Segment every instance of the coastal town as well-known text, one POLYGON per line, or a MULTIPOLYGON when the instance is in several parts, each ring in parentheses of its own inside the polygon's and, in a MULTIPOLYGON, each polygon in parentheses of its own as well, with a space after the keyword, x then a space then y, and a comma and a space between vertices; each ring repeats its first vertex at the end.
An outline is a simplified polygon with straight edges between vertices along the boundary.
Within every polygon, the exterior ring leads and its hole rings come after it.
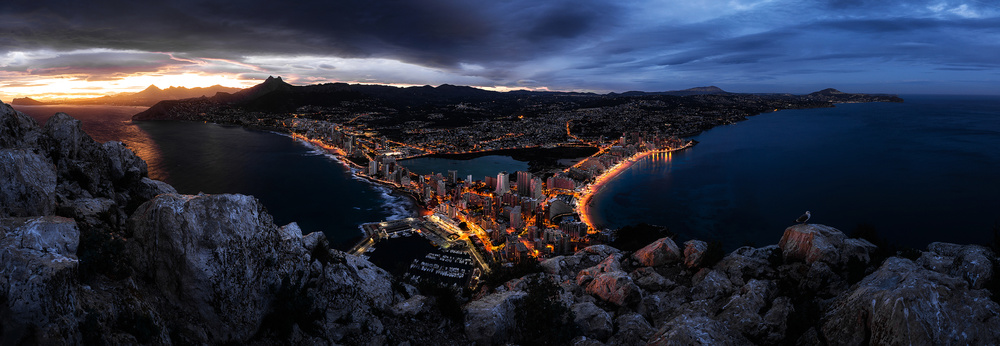
MULTIPOLYGON (((592 143, 598 149, 596 153, 558 171, 535 174, 527 171, 498 172, 496 176, 473 177, 454 170, 424 175, 416 174, 407 169, 405 159, 431 153, 417 146, 366 135, 365 130, 348 125, 315 120, 294 118, 285 122, 295 138, 307 141, 341 157, 344 162, 352 167, 354 174, 412 197, 421 208, 420 217, 369 223, 362 226, 365 236, 350 252, 362 256, 371 251, 380 240, 420 235, 445 251, 452 251, 450 264, 431 263, 415 260, 410 269, 414 271, 446 278, 465 277, 454 285, 475 287, 481 274, 488 273, 497 266, 529 260, 537 260, 574 252, 586 246, 609 241, 615 236, 612 231, 599 229, 587 216, 586 209, 591 197, 600 190, 602 184, 644 156, 681 150, 694 145, 693 141, 641 132, 627 133, 618 138, 592 143), (357 157, 367 158, 367 164, 361 165, 357 157)), ((420 277, 408 272, 409 276, 420 277)))
POLYGON ((716 126, 738 123, 753 115, 785 109, 830 107, 836 102, 898 101, 896 96, 849 94, 829 89, 806 95, 776 94, 735 94, 712 87, 660 93, 633 92, 618 94, 512 92, 500 93, 468 87, 445 85, 401 88, 337 83, 295 87, 273 76, 257 86, 232 94, 220 93, 214 97, 162 102, 134 116, 132 120, 190 120, 229 124, 284 133, 330 152, 351 169, 354 175, 412 198, 420 215, 394 220, 377 220, 361 226, 363 237, 349 252, 366 257, 414 281, 429 278, 457 287, 475 288, 482 276, 504 266, 571 253, 590 245, 614 241, 615 230, 602 229, 589 213, 592 197, 622 171, 647 155, 667 154, 693 146, 696 142, 684 139, 716 126), (417 174, 407 167, 407 160, 425 157, 467 159, 489 155, 505 155, 528 163, 528 169, 474 176, 459 169, 417 174), (434 250, 409 264, 379 262, 380 242, 419 236, 434 245, 434 250))

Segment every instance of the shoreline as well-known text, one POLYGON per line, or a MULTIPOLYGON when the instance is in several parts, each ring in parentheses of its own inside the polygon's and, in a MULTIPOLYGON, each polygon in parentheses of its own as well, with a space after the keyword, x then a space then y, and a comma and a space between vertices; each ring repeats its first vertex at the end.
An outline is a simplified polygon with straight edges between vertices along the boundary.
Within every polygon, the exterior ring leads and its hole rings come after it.
POLYGON ((601 231, 595 224, 593 218, 590 213, 590 205, 594 196, 603 191, 607 184, 613 181, 622 172, 626 170, 639 161, 651 155, 659 153, 665 153, 669 154, 693 147, 698 142, 691 141, 679 148, 653 150, 641 152, 622 160, 618 163, 605 171, 595 178, 593 183, 588 184, 581 188, 582 194, 578 200, 574 210, 582 221, 591 229, 597 231, 601 231))
MULTIPOLYGON (((407 212, 408 216, 400 213, 394 213, 388 216, 384 221, 394 220, 420 214, 420 209, 425 209, 419 201, 410 193, 393 184, 389 184, 385 182, 358 173, 364 168, 345 157, 343 150, 336 147, 328 145, 319 140, 310 139, 296 133, 287 134, 279 133, 275 133, 280 135, 285 136, 297 141, 302 141, 306 146, 325 151, 329 157, 343 165, 350 173, 352 179, 366 182, 376 188, 377 191, 383 193, 384 206, 389 206, 393 201, 387 198, 395 193, 397 197, 409 199, 411 203, 409 206, 403 207, 407 212)), ((360 224, 358 227, 362 235, 366 235, 360 224)))

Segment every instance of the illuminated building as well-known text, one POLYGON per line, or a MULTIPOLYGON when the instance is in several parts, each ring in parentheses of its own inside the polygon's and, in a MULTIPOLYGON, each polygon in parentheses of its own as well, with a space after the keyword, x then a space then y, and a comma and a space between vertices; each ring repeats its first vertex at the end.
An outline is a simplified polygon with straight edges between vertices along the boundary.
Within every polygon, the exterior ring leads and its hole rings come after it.
POLYGON ((549 189, 556 189, 573 190, 575 187, 575 183, 572 179, 561 174, 547 178, 547 185, 549 189))
POLYGON ((521 206, 516 206, 511 209, 510 216, 510 227, 514 228, 519 230, 523 228, 524 224, 523 223, 523 219, 521 215, 521 206))
POLYGON ((522 196, 529 196, 531 191, 531 181, 533 177, 530 172, 522 171, 516 172, 517 180, 517 193, 522 196))
POLYGON ((540 178, 536 177, 531 179, 530 188, 530 193, 527 195, 534 199, 541 199, 544 195, 544 187, 540 178))
POLYGON ((509 174, 505 171, 498 173, 497 178, 496 189, 495 191, 497 195, 502 195, 510 191, 509 174))
POLYGON ((458 176, 457 174, 457 170, 449 170, 447 171, 448 175, 448 180, 451 183, 457 183, 458 176))

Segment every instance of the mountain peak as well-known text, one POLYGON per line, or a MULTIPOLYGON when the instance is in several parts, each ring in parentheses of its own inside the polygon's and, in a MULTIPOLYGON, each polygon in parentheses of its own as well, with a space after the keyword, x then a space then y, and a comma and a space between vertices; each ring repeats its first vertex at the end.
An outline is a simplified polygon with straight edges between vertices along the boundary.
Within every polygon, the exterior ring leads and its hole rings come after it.
POLYGON ((833 88, 829 88, 813 93, 816 94, 845 94, 845 93, 833 88))
POLYGON ((158 87, 154 84, 151 84, 150 86, 143 90, 144 91, 161 91, 162 89, 158 87))
POLYGON ((278 84, 286 84, 288 83, 284 82, 280 76, 276 77, 272 76, 270 76, 262 83, 265 84, 273 84, 271 83, 278 84))
POLYGON ((716 86, 706 86, 704 87, 695 87, 683 90, 681 91, 707 92, 705 93, 724 93, 726 92, 722 89, 716 86))

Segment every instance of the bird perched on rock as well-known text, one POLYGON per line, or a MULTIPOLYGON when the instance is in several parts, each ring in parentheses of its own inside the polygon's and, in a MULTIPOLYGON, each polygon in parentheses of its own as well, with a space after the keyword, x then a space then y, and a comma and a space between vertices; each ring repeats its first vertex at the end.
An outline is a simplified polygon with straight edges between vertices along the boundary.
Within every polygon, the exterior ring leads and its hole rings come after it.
POLYGON ((804 223, 803 224, 807 222, 811 216, 811 215, 810 211, 806 211, 805 214, 804 214, 796 219, 795 222, 802 223, 804 223))

